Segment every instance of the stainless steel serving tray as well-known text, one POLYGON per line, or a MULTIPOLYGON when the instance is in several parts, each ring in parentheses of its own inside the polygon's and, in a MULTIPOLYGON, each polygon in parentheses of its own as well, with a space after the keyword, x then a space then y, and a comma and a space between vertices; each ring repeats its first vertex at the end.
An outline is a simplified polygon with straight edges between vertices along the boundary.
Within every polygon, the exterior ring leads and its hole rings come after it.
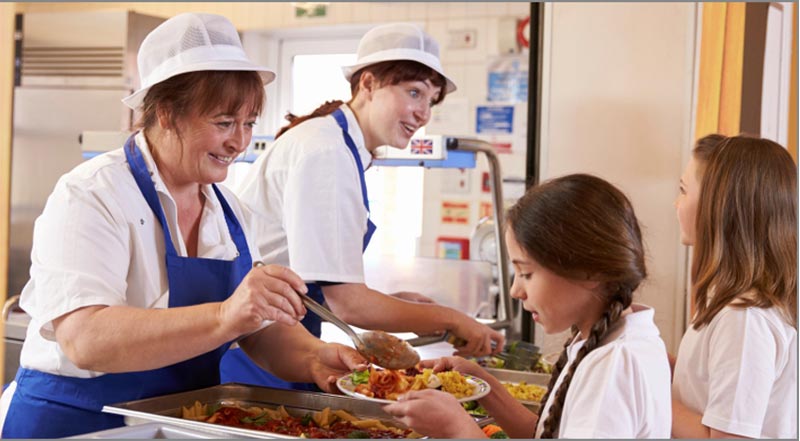
POLYGON ((182 427, 178 427, 160 423, 154 422, 110 429, 76 436, 69 438, 76 439, 207 439, 234 438, 234 435, 227 435, 216 433, 210 433, 182 427))
POLYGON ((546 387, 549 383, 551 376, 550 374, 537 373, 524 371, 518 371, 505 369, 491 368, 486 368, 484 369, 499 380, 504 382, 519 383, 524 381, 528 384, 534 384, 546 387))
MULTIPOLYGON (((500 381, 508 383, 517 383, 524 382, 528 384, 534 384, 542 386, 546 388, 548 386, 551 376, 550 374, 537 373, 494 368, 484 368, 500 381)), ((538 412, 540 406, 540 402, 519 400, 521 403, 534 412, 538 412)))
MULTIPOLYGON (((290 414, 301 416, 309 411, 319 411, 329 406, 332 410, 341 409, 363 419, 376 419, 395 427, 405 427, 382 410, 381 404, 345 396, 318 392, 311 392, 268 388, 235 383, 227 383, 222 385, 197 390, 104 406, 103 412, 125 416, 126 424, 139 424, 145 422, 157 422, 223 436, 231 436, 257 438, 296 438, 287 435, 219 425, 185 419, 181 418, 181 406, 190 406, 196 401, 209 405, 229 403, 237 403, 246 406, 276 407, 283 404, 290 414)), ((480 424, 488 424, 489 418, 475 419, 480 424)))

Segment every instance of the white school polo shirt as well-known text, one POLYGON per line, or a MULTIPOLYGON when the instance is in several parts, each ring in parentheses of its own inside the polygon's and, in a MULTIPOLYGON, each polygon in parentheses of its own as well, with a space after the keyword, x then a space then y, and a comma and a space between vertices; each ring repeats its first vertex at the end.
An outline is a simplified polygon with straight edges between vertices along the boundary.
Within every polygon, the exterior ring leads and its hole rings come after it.
MULTIPOLYGON (((671 434, 670 370, 666 349, 653 320, 654 310, 644 305, 634 304, 632 313, 624 316, 600 346, 586 356, 576 370, 565 398, 558 434, 558 438, 669 438, 671 434)), ((568 348, 568 363, 562 371, 554 387, 556 391, 586 339, 572 343, 568 348)), ((536 436, 540 438, 555 392, 549 398, 544 412, 537 425, 536 436)))
POLYGON ((797 373, 797 331, 786 323, 775 308, 739 308, 725 307, 706 325, 699 330, 689 327, 680 344, 673 380, 673 395, 694 412, 702 414, 702 424, 714 429, 741 436, 753 438, 797 438, 797 373))

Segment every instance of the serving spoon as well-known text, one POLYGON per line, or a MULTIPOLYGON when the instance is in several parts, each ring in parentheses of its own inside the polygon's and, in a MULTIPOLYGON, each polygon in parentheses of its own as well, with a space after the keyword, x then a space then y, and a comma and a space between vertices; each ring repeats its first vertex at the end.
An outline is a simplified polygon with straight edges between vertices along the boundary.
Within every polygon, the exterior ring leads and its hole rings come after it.
POLYGON ((368 331, 358 334, 345 322, 339 318, 329 310, 305 294, 298 293, 304 305, 310 310, 322 318, 332 323, 344 331, 351 339, 355 345, 356 350, 370 362, 376 365, 389 369, 404 369, 414 367, 420 360, 420 356, 413 347, 404 340, 383 331, 368 331))
MULTIPOLYGON (((309 310, 343 330, 351 339, 355 345, 355 349, 371 363, 387 369, 405 369, 413 367, 420 361, 420 356, 408 342, 383 331, 368 331, 358 334, 345 322, 339 318, 332 312, 305 294, 297 292, 303 303, 309 310)), ((263 262, 254 262, 254 267, 263 266, 263 262)))

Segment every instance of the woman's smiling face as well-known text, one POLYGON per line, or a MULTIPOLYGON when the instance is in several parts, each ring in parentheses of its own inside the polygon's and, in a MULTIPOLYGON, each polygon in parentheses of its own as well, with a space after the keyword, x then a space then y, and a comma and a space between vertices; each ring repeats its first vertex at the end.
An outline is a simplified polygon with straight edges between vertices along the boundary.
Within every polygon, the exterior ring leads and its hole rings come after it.
POLYGON ((416 131, 427 124, 431 117, 431 109, 441 93, 441 88, 433 85, 429 79, 424 81, 405 81, 392 85, 381 85, 371 91, 369 114, 369 127, 363 127, 366 136, 371 142, 368 148, 386 145, 398 148, 405 148, 416 131))
POLYGON ((170 170, 160 170, 167 173, 178 183, 193 183, 208 184, 221 182, 226 179, 229 167, 240 153, 245 151, 250 142, 257 115, 249 113, 250 106, 244 106, 234 114, 227 113, 221 109, 214 110, 207 115, 193 115, 178 120, 179 132, 182 136, 179 148, 160 149, 159 156, 170 170))

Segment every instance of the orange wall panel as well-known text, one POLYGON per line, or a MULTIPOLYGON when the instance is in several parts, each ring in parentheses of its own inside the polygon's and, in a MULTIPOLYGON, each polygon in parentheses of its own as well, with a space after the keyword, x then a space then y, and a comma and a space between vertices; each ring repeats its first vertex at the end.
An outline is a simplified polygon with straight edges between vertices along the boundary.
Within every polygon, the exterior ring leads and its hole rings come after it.
POLYGON ((695 137, 698 138, 718 131, 719 119, 719 107, 723 61, 725 46, 725 28, 727 8, 726 3, 704 3, 702 7, 702 31, 699 70, 699 77, 697 95, 697 105, 695 137))
POLYGON ((788 125, 788 139, 787 148, 797 164, 798 158, 798 35, 798 3, 794 3, 793 8, 793 29, 790 83, 790 91, 788 125))
POLYGON ((741 130, 740 122, 741 116, 743 70, 746 3, 730 3, 726 5, 727 11, 725 25, 725 43, 720 90, 719 111, 719 121, 718 132, 729 136, 738 134, 741 130))
MULTIPOLYGON (((15 3, 0 3, 0 302, 5 302, 7 295, 7 278, 9 239, 10 178, 11 174, 11 151, 12 107, 14 60, 14 41, 15 3)), ((0 378, 3 378, 4 356, 4 351, 0 350, 0 378)), ((0 326, 0 335, 4 334, 4 326, 0 326)))

